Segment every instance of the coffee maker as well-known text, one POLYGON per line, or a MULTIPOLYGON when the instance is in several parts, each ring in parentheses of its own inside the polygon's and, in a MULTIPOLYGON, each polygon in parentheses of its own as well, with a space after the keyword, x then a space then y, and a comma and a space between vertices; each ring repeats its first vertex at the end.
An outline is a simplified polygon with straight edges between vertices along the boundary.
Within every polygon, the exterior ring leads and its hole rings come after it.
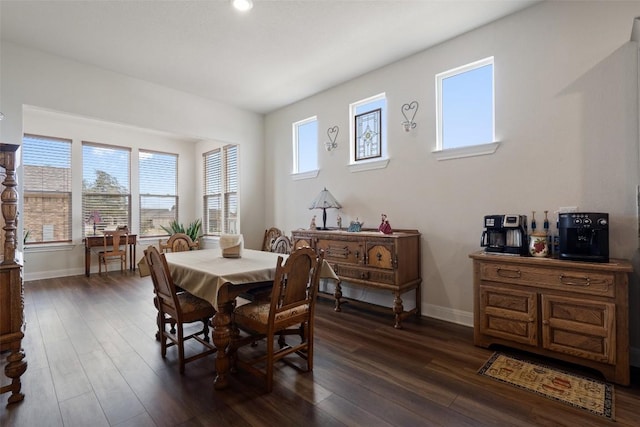
POLYGON ((499 253, 517 255, 528 255, 528 249, 527 217, 525 215, 502 214, 498 215, 488 215, 484 217, 484 229, 481 240, 481 246, 484 247, 486 252, 499 253))
POLYGON ((570 212, 572 213, 560 213, 558 225, 559 237, 559 259, 579 261, 600 262, 609 262, 609 222, 608 213, 570 212))

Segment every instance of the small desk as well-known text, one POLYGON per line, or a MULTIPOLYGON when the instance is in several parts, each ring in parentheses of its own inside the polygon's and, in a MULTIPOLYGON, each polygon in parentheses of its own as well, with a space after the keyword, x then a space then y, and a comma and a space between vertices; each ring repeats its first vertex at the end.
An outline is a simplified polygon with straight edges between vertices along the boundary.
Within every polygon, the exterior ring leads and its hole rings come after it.
MULTIPOLYGON (((274 279, 278 255, 286 259, 288 255, 253 250, 243 249, 241 258, 223 258, 220 249, 207 249, 203 250, 165 253, 172 279, 184 289, 193 294, 210 302, 217 310, 212 320, 213 330, 213 341, 216 346, 216 377, 214 381, 214 388, 220 390, 228 387, 228 375, 230 363, 226 350, 232 334, 231 323, 235 298, 251 289, 271 284, 274 279)), ((339 280, 326 260, 322 266, 320 277, 339 280)))
MULTIPOLYGON (((91 247, 104 247, 104 235, 94 235, 92 236, 88 236, 83 240, 85 245, 85 276, 89 277, 90 273, 91 257, 91 247)), ((128 234, 129 256, 129 266, 131 271, 135 271, 136 248, 137 238, 137 234, 128 234)), ((112 245, 112 237, 107 235, 107 245, 112 245)))

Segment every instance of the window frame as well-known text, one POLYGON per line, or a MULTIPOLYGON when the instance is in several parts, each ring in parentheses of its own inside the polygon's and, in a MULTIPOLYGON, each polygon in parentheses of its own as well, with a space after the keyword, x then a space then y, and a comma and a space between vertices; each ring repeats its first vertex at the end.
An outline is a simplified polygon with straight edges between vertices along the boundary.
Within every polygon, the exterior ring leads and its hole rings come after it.
POLYGON ((239 150, 240 148, 238 144, 229 144, 210 150, 202 154, 203 158, 203 213, 202 228, 203 236, 210 237, 218 237, 223 234, 235 234, 240 233, 240 203, 239 194, 240 190, 239 186, 239 150), (218 197, 220 206, 220 217, 216 220, 222 225, 216 230, 211 229, 211 221, 216 219, 211 217, 208 200, 213 197, 218 197), (212 171, 220 174, 219 181, 219 186, 220 192, 209 191, 209 181, 208 172, 212 171), (207 163, 211 157, 217 153, 220 157, 219 165, 216 167, 209 167, 207 163), (236 213, 233 219, 229 211, 230 199, 235 196, 236 213), (235 149, 235 163, 231 165, 229 151, 235 149), (231 180, 230 173, 231 169, 235 169, 235 176, 231 180), (231 188, 235 183, 235 191, 231 188), (235 224, 232 228, 231 224, 232 220, 235 224))
MULTIPOLYGON (((97 196, 109 199, 123 198, 126 202, 126 224, 114 224, 117 226, 126 226, 130 231, 132 228, 132 198, 131 177, 132 169, 131 165, 132 157, 132 148, 123 146, 112 145, 87 141, 82 141, 82 151, 83 155, 82 160, 83 169, 82 182, 82 220, 83 224, 82 229, 82 237, 87 237, 87 226, 92 224, 92 212, 96 211, 87 208, 87 197, 91 198, 97 196), (104 193, 100 192, 96 193, 86 191, 84 186, 85 180, 84 169, 88 163, 84 151, 85 147, 92 147, 107 150, 115 150, 127 155, 126 168, 127 183, 126 187, 127 193, 104 193)), ((100 225, 96 225, 96 231, 104 232, 104 230, 114 228, 106 225, 101 213, 97 213, 100 218, 100 225)), ((119 183, 120 187, 123 184, 119 183)))
POLYGON ((314 178, 318 176, 319 170, 318 162, 319 160, 319 132, 318 134, 319 126, 317 116, 312 116, 302 120, 292 123, 292 145, 293 159, 292 176, 294 180, 303 179, 314 178), (301 156, 299 132, 301 127, 311 123, 315 121, 316 127, 315 142, 315 167, 308 170, 300 171, 300 154, 301 156))
POLYGON ((433 153, 438 160, 444 160, 481 155, 492 154, 497 150, 499 144, 496 140, 495 131, 495 61, 494 56, 491 56, 436 74, 435 79, 436 101, 436 147, 433 153), (491 64, 491 128, 492 140, 485 143, 478 143, 449 148, 445 147, 443 135, 444 128, 443 124, 444 120, 443 107, 443 81, 448 78, 456 76, 479 69, 491 64))
POLYGON ((23 229, 22 243, 26 246, 38 246, 53 245, 63 243, 71 243, 73 239, 73 140, 66 138, 54 137, 29 133, 24 133, 22 145, 23 167, 23 177, 24 181, 23 188, 23 204, 24 214, 22 219, 23 229), (69 165, 68 172, 68 191, 36 189, 32 190, 28 188, 28 170, 32 165, 26 164, 25 150, 28 150, 28 138, 44 140, 48 142, 56 142, 68 144, 68 150, 64 154, 69 156, 66 159, 69 165), (66 220, 63 219, 63 227, 66 237, 62 239, 56 239, 44 240, 44 222, 39 223, 42 229, 41 231, 43 239, 35 241, 27 241, 25 231, 29 230, 25 226, 27 223, 27 199, 30 197, 37 197, 38 194, 45 195, 56 195, 55 198, 61 197, 67 199, 68 209, 66 215, 66 220))
POLYGON ((348 168, 352 172, 357 172, 384 168, 389 164, 387 120, 388 112, 388 100, 385 92, 377 94, 349 104, 349 126, 350 156, 348 168), (356 116, 376 110, 380 108, 380 156, 370 158, 356 159, 356 116), (374 105, 370 110, 358 112, 358 109, 363 106, 374 103, 379 101, 384 101, 384 105, 380 107, 374 105))
MULTIPOLYGON (((173 217, 170 222, 179 220, 178 172, 179 155, 175 153, 162 152, 154 150, 144 149, 138 149, 138 180, 139 216, 139 237, 146 238, 169 236, 167 232, 163 230, 160 234, 144 234, 144 225, 145 215, 143 215, 143 198, 157 198, 162 199, 169 198, 173 199, 173 217), (167 157, 172 157, 175 162, 175 173, 173 177, 174 181, 174 194, 142 193, 143 173, 143 157, 145 154, 152 155, 157 155, 167 157)), ((169 223, 163 225, 169 228, 169 223)))

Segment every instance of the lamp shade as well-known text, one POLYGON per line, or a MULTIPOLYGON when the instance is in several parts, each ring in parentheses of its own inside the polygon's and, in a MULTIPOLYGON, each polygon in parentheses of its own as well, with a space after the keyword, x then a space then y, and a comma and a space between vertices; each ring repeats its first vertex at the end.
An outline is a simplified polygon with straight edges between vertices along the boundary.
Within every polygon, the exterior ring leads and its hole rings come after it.
POLYGON ((326 223, 326 209, 331 208, 335 208, 339 209, 342 207, 332 195, 325 187, 318 195, 310 204, 309 209, 323 209, 323 225, 322 230, 327 230, 326 223))
POLYGON ((309 209, 320 209, 335 208, 339 209, 342 207, 328 190, 325 187, 318 195, 310 204, 309 209))

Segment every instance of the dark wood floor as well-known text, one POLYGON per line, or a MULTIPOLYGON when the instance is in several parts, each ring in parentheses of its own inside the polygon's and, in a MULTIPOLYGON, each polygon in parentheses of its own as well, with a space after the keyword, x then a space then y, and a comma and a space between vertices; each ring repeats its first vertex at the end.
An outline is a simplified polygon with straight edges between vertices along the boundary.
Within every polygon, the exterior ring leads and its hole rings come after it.
MULTIPOLYGON (((403 331, 393 329, 391 315, 347 304, 341 314, 333 312, 331 302, 322 298, 318 304, 314 372, 302 375, 284 364, 277 369, 273 393, 265 394, 259 381, 241 372, 232 377, 230 390, 213 391, 214 355, 189 364, 184 376, 179 374, 175 349, 169 349, 167 360, 161 358, 158 343, 155 339, 155 313, 150 279, 117 272, 102 276, 96 275, 25 282, 26 337, 23 343, 29 366, 23 377, 24 401, 5 408, 7 394, 1 395, 0 425, 5 426, 290 426, 413 426, 432 425, 461 426, 496 425, 637 426, 640 421, 640 382, 638 371, 634 369, 632 387, 615 387, 616 423, 475 374, 493 351, 472 346, 472 329, 426 318, 406 321, 403 331)), ((596 372, 577 369, 581 373, 598 377, 596 372)))

